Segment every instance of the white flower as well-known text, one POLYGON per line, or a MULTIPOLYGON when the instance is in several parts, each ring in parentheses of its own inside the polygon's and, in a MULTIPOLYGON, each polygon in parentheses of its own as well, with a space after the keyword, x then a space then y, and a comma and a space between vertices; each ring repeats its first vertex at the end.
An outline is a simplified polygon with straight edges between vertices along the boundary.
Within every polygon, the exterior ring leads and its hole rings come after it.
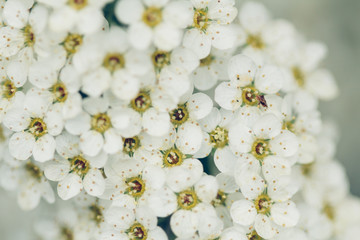
POLYGON ((328 239, 331 237, 332 233, 332 225, 331 221, 326 215, 322 213, 322 210, 312 207, 306 204, 302 203, 303 204, 298 204, 299 211, 301 212, 301 217, 298 226, 303 229, 306 233, 308 239, 317 239, 321 240, 324 239, 328 239))
POLYGON ((109 224, 107 228, 105 228, 102 234, 100 239, 104 240, 127 239, 138 239, 161 240, 168 240, 167 236, 161 228, 157 226, 157 219, 152 210, 146 207, 140 207, 133 211, 125 207, 114 206, 109 208, 105 214, 105 221, 109 224))
POLYGON ((54 137, 60 134, 63 128, 63 121, 60 113, 51 109, 47 110, 47 102, 43 102, 41 96, 39 97, 40 92, 35 89, 29 90, 25 99, 24 106, 14 108, 9 111, 4 119, 4 125, 12 131, 15 132, 11 137, 9 143, 9 149, 12 156, 20 160, 26 160, 32 155, 36 161, 44 162, 50 160, 54 155, 56 145, 54 137))
POLYGON ((348 181, 345 176, 345 173, 343 168, 339 163, 332 160, 328 160, 327 162, 321 162, 317 161, 307 164, 300 165, 297 170, 301 174, 299 178, 302 183, 302 190, 301 192, 305 202, 310 205, 315 206, 319 208, 325 203, 335 204, 343 200, 349 190, 348 181))
POLYGON ((89 36, 84 42, 81 47, 73 57, 73 63, 75 68, 81 76, 82 82, 82 91, 87 94, 93 97, 98 97, 110 88, 114 95, 123 100, 129 100, 135 97, 139 90, 139 77, 148 73, 151 69, 151 65, 150 58, 143 52, 136 51, 128 48, 128 44, 126 34, 123 30, 117 27, 112 27, 109 31, 101 32, 96 35, 89 36))
POLYGON ((0 85, 0 94, 2 97, 0 101, 0 123, 3 119, 5 114, 13 107, 21 106, 24 99, 24 93, 18 90, 26 83, 26 68, 25 64, 16 61, 12 61, 6 66, 5 64, 6 73, 2 78, 0 85))
POLYGON ((321 100, 331 100, 335 98, 339 93, 338 87, 332 74, 326 69, 320 68, 318 67, 320 63, 326 55, 327 50, 325 46, 321 43, 317 42, 306 42, 301 44, 301 46, 296 48, 295 52, 295 56, 287 63, 288 69, 284 71, 288 78, 285 90, 288 91, 293 91, 297 89, 304 89, 312 94, 317 98, 321 100))
POLYGON ((248 240, 248 238, 245 232, 242 228, 236 226, 237 227, 233 226, 235 227, 232 227, 224 229, 221 235, 221 239, 226 240, 238 239, 239 240, 248 240))
POLYGON ((241 8, 238 17, 239 17, 240 25, 243 29, 245 37, 245 44, 243 47, 242 53, 256 60, 256 62, 261 64, 270 62, 273 63, 279 63, 282 65, 286 65, 290 61, 293 56, 294 50, 297 46, 299 38, 293 24, 281 19, 277 20, 272 20, 268 11, 263 4, 256 2, 246 2, 241 8))
POLYGON ((53 108, 60 112, 61 112, 63 119, 69 119, 73 118, 78 115, 81 111, 81 107, 82 101, 81 96, 79 92, 80 84, 77 73, 74 68, 70 65, 63 68, 59 74, 57 70, 49 75, 39 76, 40 69, 40 65, 34 68, 31 71, 29 78, 31 83, 37 87, 44 90, 41 94, 45 101, 49 101, 53 104, 53 108))
POLYGON ((191 76, 194 82, 194 86, 199 90, 203 91, 208 90, 215 86, 218 80, 228 80, 227 71, 227 64, 235 49, 223 50, 218 50, 214 48, 208 56, 200 60, 200 66, 193 72, 191 76))
POLYGON ((149 165, 148 166, 141 164, 141 162, 134 159, 120 159, 119 156, 115 156, 105 165, 105 174, 107 175, 106 184, 106 189, 104 194, 101 198, 113 200, 113 206, 125 201, 128 203, 127 208, 132 209, 139 205, 146 205, 148 195, 153 191, 155 191, 163 187, 165 183, 165 174, 161 167, 149 165))
POLYGON ((54 45, 51 41, 46 30, 46 26, 48 11, 44 6, 40 5, 32 6, 32 1, 10 0, 5 3, 3 13, 6 26, 0 28, 0 34, 1 38, 0 43, 0 56, 7 57, 13 56, 18 53, 22 53, 19 55, 27 62, 31 62, 36 59, 42 57, 49 57, 55 49, 53 49, 54 45))
POLYGON ((128 34, 129 40, 133 47, 142 50, 146 49, 153 43, 159 49, 167 51, 171 50, 180 45, 184 28, 191 22, 192 7, 190 3, 186 1, 170 2, 166 0, 143 1, 139 0, 124 0, 117 3, 115 10, 115 16, 123 23, 129 25, 128 34))
POLYGON ((69 32, 73 31, 78 32, 84 34, 90 34, 100 30, 103 25, 105 21, 104 17, 101 11, 102 7, 110 0, 86 1, 80 1, 72 0, 68 1, 64 0, 55 1, 51 0, 39 0, 38 2, 45 4, 53 8, 53 10, 49 18, 49 25, 52 30, 56 32, 69 32))
POLYGON ((270 113, 262 116, 257 120, 251 128, 240 121, 234 123, 229 130, 229 143, 230 147, 235 154, 242 156, 239 160, 239 168, 236 170, 240 172, 245 171, 250 167, 256 172, 259 171, 259 163, 262 167, 262 171, 266 179, 269 180, 276 178, 282 175, 290 175, 290 165, 286 158, 289 157, 294 156, 298 150, 298 139, 294 134, 287 130, 282 130, 282 125, 278 118, 270 113))
POLYGON ((192 3, 194 8, 193 13, 193 22, 190 29, 185 33, 183 43, 184 46, 192 50, 197 54, 199 58, 204 58, 209 55, 212 46, 219 49, 230 49, 235 45, 236 35, 232 28, 228 25, 233 21, 237 14, 237 10, 234 6, 235 2, 234 0, 227 1, 209 0, 211 1, 194 0, 192 3))
POLYGON ((165 101, 166 97, 166 93, 163 94, 157 91, 150 91, 154 88, 151 86, 147 86, 140 91, 131 101, 127 101, 121 102, 122 108, 120 109, 126 110, 130 107, 134 110, 134 114, 136 114, 140 120, 139 124, 141 124, 142 130, 146 133, 152 136, 157 137, 163 136, 169 132, 171 124, 169 115, 167 111, 163 111, 159 110, 156 106, 153 106, 153 98, 155 97, 165 101), (162 95, 156 95, 160 93, 162 95))
POLYGON ((56 150, 58 154, 55 158, 47 163, 45 167, 44 174, 49 180, 58 182, 57 189, 58 194, 63 200, 67 200, 76 196, 84 189, 89 195, 96 196, 102 195, 105 189, 105 181, 102 172, 98 169, 104 166, 107 158, 106 154, 99 154, 98 156, 92 157, 82 154, 78 147, 79 138, 68 134, 64 134, 56 137, 56 150))
POLYGON ((128 118, 125 113, 110 109, 108 101, 103 98, 88 98, 83 100, 83 107, 85 111, 76 117, 66 122, 65 125, 66 130, 72 134, 76 135, 80 135, 80 141, 79 146, 83 153, 91 156, 95 156, 103 150, 107 153, 115 153, 120 150, 122 150, 122 138, 116 128, 118 126, 127 125, 128 118))
POLYGON ((260 104, 266 106, 266 102, 261 101, 265 94, 275 94, 280 91, 283 85, 283 77, 281 72, 277 67, 272 65, 256 66, 254 62, 249 57, 240 54, 233 57, 229 60, 228 67, 228 74, 230 81, 221 83, 215 90, 215 101, 222 107, 228 110, 235 110, 244 105, 251 106, 255 106, 260 104))
POLYGON ((273 238, 280 229, 280 227, 292 227, 296 225, 299 219, 300 214, 296 207, 295 203, 282 197, 278 192, 274 191, 275 186, 269 185, 266 189, 263 184, 254 191, 259 194, 253 196, 253 191, 251 196, 246 194, 246 192, 242 192, 246 198, 235 202, 231 205, 230 213, 234 222, 241 225, 246 226, 254 224, 255 234, 257 234, 261 237, 267 239, 273 238))
POLYGON ((208 155, 212 149, 215 149, 214 156, 214 162, 219 171, 224 172, 232 172, 236 158, 232 153, 228 145, 229 141, 228 132, 229 134, 229 125, 233 117, 233 113, 229 111, 222 109, 213 108, 209 115, 199 121, 202 128, 206 133, 206 138, 209 139, 202 144, 206 146, 203 146, 195 156, 198 156, 201 151, 202 155, 198 157, 203 157, 208 155))
POLYGON ((197 230, 198 231, 200 238, 211 238, 219 236, 223 227, 222 221, 218 218, 215 210, 213 206, 209 204, 209 200, 214 199, 217 193, 217 184, 215 178, 213 177, 205 175, 195 184, 194 188, 186 189, 177 193, 177 201, 179 210, 178 210, 171 216, 170 223, 172 231, 174 232, 176 236, 185 238, 193 236, 197 230))
POLYGON ((7 149, 4 154, 4 158, 5 162, 1 164, 0 173, 1 171, 1 178, 0 182, 3 187, 8 190, 17 190, 17 200, 19 205, 21 209, 28 211, 33 209, 39 205, 41 198, 45 199, 48 203, 53 203, 55 200, 55 196, 50 184, 44 176, 43 171, 43 166, 30 160, 26 161, 21 161, 14 159, 12 156, 11 157, 7 149))

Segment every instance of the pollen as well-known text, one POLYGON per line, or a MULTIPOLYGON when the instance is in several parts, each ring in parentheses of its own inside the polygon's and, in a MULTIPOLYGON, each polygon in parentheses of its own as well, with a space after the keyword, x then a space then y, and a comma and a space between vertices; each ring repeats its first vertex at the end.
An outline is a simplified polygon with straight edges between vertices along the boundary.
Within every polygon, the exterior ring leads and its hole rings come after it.
POLYGON ((142 19, 145 24, 150 27, 154 27, 161 23, 162 19, 162 11, 160 8, 154 7, 149 7, 143 12, 142 19))
POLYGON ((170 64, 170 61, 171 53, 166 51, 160 50, 156 50, 152 55, 152 61, 155 68, 156 69, 161 69, 166 66, 170 64))
POLYGON ((36 137, 34 138, 39 138, 46 134, 47 132, 47 127, 43 119, 39 118, 33 118, 30 123, 28 129, 28 131, 34 135, 36 137))
POLYGON ((163 162, 165 167, 172 167, 181 165, 183 161, 183 155, 178 149, 172 148, 170 149, 168 149, 163 155, 163 162))
POLYGON ((211 144, 216 148, 223 148, 227 145, 229 140, 228 137, 228 130, 219 126, 217 126, 213 131, 209 133, 210 139, 211 144))
POLYGON ((124 68, 125 64, 125 59, 123 55, 119 53, 110 53, 106 55, 103 61, 103 66, 111 72, 113 73, 114 72, 123 68, 124 68))
POLYGON ((193 26, 198 29, 205 31, 207 28, 209 24, 210 19, 208 17, 207 9, 196 9, 194 13, 193 20, 193 26))
POLYGON ((150 96, 147 92, 143 91, 142 91, 132 100, 131 100, 130 104, 133 109, 138 112, 141 113, 145 112, 146 110, 150 108, 151 104, 151 100, 150 96))
POLYGON ((261 161, 270 154, 269 143, 268 145, 268 140, 262 139, 258 139, 253 143, 251 152, 253 156, 257 158, 257 159, 261 161))
POLYGON ((68 92, 66 86, 61 82, 59 82, 57 83, 51 87, 51 91, 53 94, 56 102, 65 102, 68 96, 68 92))
POLYGON ((91 121, 91 125, 92 129, 93 129, 100 133, 103 133, 108 130, 111 126, 111 121, 109 116, 105 113, 99 113, 95 115, 93 115, 91 121))
POLYGON ((76 10, 80 10, 87 6, 88 4, 88 0, 68 0, 68 5, 71 7, 76 10))
POLYGON ((189 117, 189 113, 185 105, 179 105, 178 108, 174 109, 170 114, 170 119, 171 121, 176 127, 179 126, 187 121, 189 117))
POLYGON ((14 84, 11 80, 8 79, 1 83, 2 93, 3 98, 10 99, 14 96, 17 90, 17 89, 14 84))
POLYGON ((68 57, 76 53, 81 45, 82 45, 83 41, 83 39, 82 35, 78 34, 75 34, 69 33, 65 39, 62 44, 66 52, 68 57))
POLYGON ((194 190, 190 189, 191 190, 185 190, 179 193, 177 197, 178 206, 182 209, 187 210, 189 210, 195 207, 198 203, 198 198, 194 190))

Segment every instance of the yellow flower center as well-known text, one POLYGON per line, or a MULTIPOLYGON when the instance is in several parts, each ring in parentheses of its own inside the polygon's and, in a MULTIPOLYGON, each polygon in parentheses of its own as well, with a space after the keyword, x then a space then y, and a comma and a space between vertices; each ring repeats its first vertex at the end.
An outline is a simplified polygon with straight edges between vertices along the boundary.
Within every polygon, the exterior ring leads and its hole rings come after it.
POLYGON ((123 138, 123 152, 124 152, 130 155, 128 156, 133 156, 134 152, 140 147, 140 141, 139 137, 135 136, 131 138, 123 138))
POLYGON ((33 118, 30 123, 28 129, 28 131, 34 135, 36 139, 46 134, 47 132, 47 127, 43 119, 39 118, 33 118))
POLYGON ((92 217, 91 218, 98 224, 96 225, 100 225, 104 220, 103 211, 104 210, 102 206, 101 208, 100 206, 96 204, 92 204, 89 208, 92 217))
POLYGON ((66 50, 67 54, 67 56, 70 56, 77 52, 80 46, 83 42, 83 38, 81 35, 77 34, 72 34, 70 33, 65 39, 63 43, 62 43, 65 50, 66 50))
POLYGON ((8 79, 6 80, 5 81, 1 83, 2 87, 2 94, 4 98, 11 99, 15 94, 17 90, 17 89, 14 84, 13 82, 8 79))
POLYGON ((86 159, 79 155, 80 156, 73 157, 75 158, 70 159, 71 163, 71 168, 70 166, 71 172, 76 172, 79 176, 83 176, 86 175, 90 168, 89 162, 86 159))
POLYGON ((288 121, 284 121, 282 128, 284 130, 288 130, 294 133, 295 133, 296 129, 295 126, 294 122, 295 124, 295 119, 288 121))
POLYGON ((194 13, 193 20, 193 26, 201 30, 206 30, 209 24, 209 20, 207 12, 207 9, 196 9, 194 13))
POLYGON ((65 102, 68 96, 68 92, 66 87, 63 83, 59 82, 52 86, 51 90, 54 95, 55 99, 55 101, 60 102, 65 102))
POLYGON ((168 150, 163 154, 163 160, 164 166, 168 167, 172 167, 181 165, 183 161, 183 155, 178 149, 172 148, 168 150))
POLYGON ((293 67, 292 70, 293 75, 295 79, 295 80, 299 87, 303 87, 305 83, 305 76, 301 69, 297 67, 293 67))
POLYGON ((210 65, 213 61, 215 59, 210 53, 208 56, 200 60, 200 67, 209 66, 210 66, 210 65))
POLYGON ((36 179, 40 182, 42 178, 43 174, 43 173, 38 166, 37 166, 31 162, 30 161, 26 163, 25 168, 31 177, 32 177, 36 179))
POLYGON ((228 143, 228 130, 219 126, 217 126, 212 132, 211 131, 209 135, 210 137, 210 141, 212 145, 216 148, 221 148, 225 147, 228 143))
POLYGON ((262 160, 269 155, 270 151, 268 143, 268 141, 263 139, 258 139, 253 143, 251 152, 253 156, 257 158, 258 160, 262 160))
POLYGON ((92 129, 93 129, 99 132, 99 133, 103 133, 111 127, 111 121, 109 116, 105 113, 99 113, 95 115, 93 115, 91 121, 91 125, 92 129))
POLYGON ((247 86, 242 89, 242 97, 243 103, 250 106, 254 106, 258 104, 259 104, 259 102, 257 96, 259 96, 259 91, 255 88, 252 86, 247 86))
POLYGON ((309 177, 311 174, 313 170, 313 165, 315 164, 311 163, 307 163, 309 164, 301 164, 301 170, 303 175, 309 177))
POLYGON ((182 105, 170 112, 170 119, 172 123, 176 126, 178 126, 182 124, 188 120, 189 116, 188 110, 187 110, 185 105, 182 105))
POLYGON ((117 70, 124 68, 125 64, 125 60, 123 55, 119 53, 110 53, 106 55, 103 61, 103 66, 111 72, 115 72, 117 70))
POLYGON ((74 235, 72 230, 67 227, 62 227, 60 231, 61 232, 61 236, 62 236, 64 240, 74 240, 74 235))
POLYGON ((334 207, 327 203, 326 203, 323 208, 323 211, 324 213, 328 218, 329 219, 332 221, 335 220, 335 211, 334 207))
POLYGON ((28 25, 24 27, 23 30, 25 40, 24 43, 26 47, 33 47, 35 43, 35 37, 32 27, 29 25, 28 25))
POLYGON ((219 190, 216 197, 212 202, 212 205, 216 207, 217 206, 221 206, 221 205, 225 206, 225 203, 227 198, 227 194, 220 190, 219 190))
POLYGON ((171 53, 166 51, 158 50, 152 54, 152 60, 153 64, 156 69, 161 69, 167 65, 171 64, 170 63, 170 61, 171 53))
POLYGON ((142 196, 145 191, 145 182, 139 177, 133 177, 126 180, 127 187, 128 186, 125 192, 126 193, 130 195, 135 198, 138 198, 142 196))
POLYGON ((263 49, 265 46, 265 44, 260 36, 256 35, 249 35, 246 41, 248 45, 249 45, 254 48, 259 49, 263 49))
POLYGON ((136 223, 133 224, 127 232, 130 240, 146 240, 148 235, 147 230, 142 224, 136 222, 136 223))
POLYGON ((256 200, 255 200, 254 204, 256 209, 259 214, 263 214, 268 215, 270 212, 272 203, 270 197, 266 194, 260 194, 256 200))
POLYGON ((160 8, 154 7, 149 7, 143 12, 142 19, 144 23, 150 27, 154 27, 158 25, 162 20, 162 11, 160 8))
POLYGON ((253 230, 253 231, 247 234, 247 236, 248 240, 264 240, 263 238, 259 236, 255 230, 253 230))
POLYGON ((141 113, 145 112, 149 107, 150 109, 151 103, 151 99, 149 94, 145 92, 141 91, 130 103, 132 108, 136 111, 140 113, 141 113))
POLYGON ((80 10, 87 6, 88 4, 88 0, 68 0, 68 5, 76 10, 80 10))
POLYGON ((4 134, 4 130, 2 126, 0 124, 0 143, 4 142, 6 139, 5 135, 4 134))
POLYGON ((185 190, 181 192, 180 192, 177 197, 178 206, 182 209, 187 210, 189 210, 196 206, 199 200, 194 190, 185 190))

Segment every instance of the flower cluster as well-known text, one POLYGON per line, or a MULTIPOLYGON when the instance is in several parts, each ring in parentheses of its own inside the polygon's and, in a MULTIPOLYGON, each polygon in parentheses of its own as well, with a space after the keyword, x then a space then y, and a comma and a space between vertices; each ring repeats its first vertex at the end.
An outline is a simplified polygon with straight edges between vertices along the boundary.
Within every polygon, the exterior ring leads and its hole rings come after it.
POLYGON ((328 49, 321 43, 308 41, 286 20, 272 18, 264 6, 255 2, 247 2, 237 7, 234 0, 27 0, 0 0, 0 79, 1 83, 0 130, 0 185, 7 190, 16 191, 19 205, 24 211, 36 208, 42 198, 49 203, 57 202, 52 219, 43 219, 34 225, 39 238, 49 240, 62 239, 69 240, 96 239, 163 240, 167 239, 188 240, 274 240, 295 239, 299 240, 354 239, 359 235, 360 201, 349 194, 347 179, 343 167, 334 158, 337 139, 336 127, 321 119, 317 102, 334 99, 339 92, 332 74, 320 66, 328 49))

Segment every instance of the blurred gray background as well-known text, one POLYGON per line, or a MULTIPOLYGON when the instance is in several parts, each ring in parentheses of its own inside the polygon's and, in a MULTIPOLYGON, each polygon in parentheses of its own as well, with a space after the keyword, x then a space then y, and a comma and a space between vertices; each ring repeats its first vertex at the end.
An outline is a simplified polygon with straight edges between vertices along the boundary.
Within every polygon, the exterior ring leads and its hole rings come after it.
MULTIPOLYGON (((341 93, 340 97, 334 101, 321 104, 321 109, 323 116, 327 116, 335 120, 339 126, 341 137, 338 148, 337 158, 345 165, 350 181, 351 187, 351 192, 356 195, 360 196, 360 176, 359 172, 360 168, 360 128, 358 125, 360 122, 360 65, 360 16, 359 12, 360 6, 360 1, 356 0, 305 0, 301 1, 285 0, 261 0, 270 10, 275 18, 284 18, 292 21, 297 28, 309 39, 314 40, 319 40, 326 43, 329 48, 329 55, 324 65, 330 69, 335 75, 339 85, 341 93)), ((45 206, 34 211, 24 213, 17 207, 16 198, 10 196, 0 189, 0 240, 8 240, 12 239, 21 240, 33 239, 26 232, 30 230, 37 215, 44 211, 45 206)))

